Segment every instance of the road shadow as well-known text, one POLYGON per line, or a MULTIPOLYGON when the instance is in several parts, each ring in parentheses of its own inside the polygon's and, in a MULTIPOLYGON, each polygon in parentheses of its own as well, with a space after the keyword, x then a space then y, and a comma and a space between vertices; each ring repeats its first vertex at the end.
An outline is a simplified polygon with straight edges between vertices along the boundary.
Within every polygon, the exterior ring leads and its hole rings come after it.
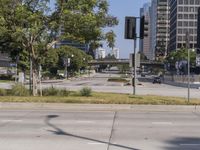
POLYGON ((127 146, 116 144, 111 143, 104 141, 99 140, 87 137, 82 136, 69 133, 66 132, 50 122, 52 119, 60 117, 57 115, 49 115, 47 116, 46 116, 45 120, 45 124, 53 128, 53 130, 47 130, 47 131, 51 132, 56 135, 60 135, 65 136, 76 138, 84 140, 86 140, 99 143, 104 144, 109 144, 107 145, 112 146, 120 148, 127 150, 138 150, 140 149, 132 148, 127 146))
POLYGON ((165 142, 170 145, 170 146, 163 148, 166 150, 200 150, 200 137, 178 137, 171 140, 165 142))

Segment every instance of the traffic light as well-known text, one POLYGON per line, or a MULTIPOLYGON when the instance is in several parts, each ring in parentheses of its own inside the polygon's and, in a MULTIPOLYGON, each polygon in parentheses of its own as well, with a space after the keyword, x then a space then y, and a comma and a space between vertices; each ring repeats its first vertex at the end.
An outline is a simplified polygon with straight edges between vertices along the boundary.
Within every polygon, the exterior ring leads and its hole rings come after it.
POLYGON ((125 20, 125 39, 136 39, 136 18, 134 17, 126 17, 125 20))
POLYGON ((144 37, 148 36, 148 23, 145 19, 145 16, 142 16, 140 19, 140 39, 144 39, 144 37))

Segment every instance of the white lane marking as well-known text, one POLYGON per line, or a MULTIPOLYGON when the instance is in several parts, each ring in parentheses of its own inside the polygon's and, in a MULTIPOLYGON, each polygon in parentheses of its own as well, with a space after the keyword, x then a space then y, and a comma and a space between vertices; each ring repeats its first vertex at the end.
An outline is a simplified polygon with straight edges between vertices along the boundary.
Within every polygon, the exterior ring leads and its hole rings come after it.
POLYGON ((90 142, 86 144, 93 145, 107 145, 104 143, 94 142, 90 142))
POLYGON ((152 122, 152 124, 157 125, 172 125, 174 123, 170 122, 152 122))
POLYGON ((96 122, 94 121, 76 121, 76 123, 81 123, 90 124, 94 124, 96 122))
POLYGON ((1 122, 5 123, 6 122, 22 122, 22 120, 1 120, 1 122))
POLYGON ((200 144, 190 144, 184 143, 186 144, 178 144, 181 146, 200 146, 200 144))

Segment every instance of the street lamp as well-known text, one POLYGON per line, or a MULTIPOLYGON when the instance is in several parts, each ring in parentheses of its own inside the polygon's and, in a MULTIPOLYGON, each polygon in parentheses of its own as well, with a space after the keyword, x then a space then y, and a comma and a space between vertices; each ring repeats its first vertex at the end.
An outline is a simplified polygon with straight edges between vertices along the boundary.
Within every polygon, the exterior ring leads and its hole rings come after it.
MULTIPOLYGON (((188 103, 190 100, 190 79, 191 81, 190 76, 190 51, 191 49, 189 47, 188 50, 188 103)), ((200 66, 200 61, 199 63, 198 58, 200 57, 196 56, 196 65, 198 65, 199 64, 200 66)), ((200 49, 198 48, 193 49, 191 50, 193 51, 198 52, 200 49)))

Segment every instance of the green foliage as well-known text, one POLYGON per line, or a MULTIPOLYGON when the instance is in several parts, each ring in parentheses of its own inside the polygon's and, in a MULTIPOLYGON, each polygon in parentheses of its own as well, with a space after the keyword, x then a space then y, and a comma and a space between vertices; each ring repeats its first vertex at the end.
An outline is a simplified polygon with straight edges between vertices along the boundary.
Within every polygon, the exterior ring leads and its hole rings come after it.
POLYGON ((11 91, 10 89, 10 94, 13 96, 28 96, 29 94, 29 90, 27 89, 26 88, 24 85, 20 84, 15 84, 14 86, 13 84, 11 91))
MULTIPOLYGON (((33 78, 36 78, 32 84, 35 85, 33 89, 33 95, 36 95, 36 91, 37 83, 36 83, 38 75, 38 66, 44 62, 43 58, 47 57, 45 60, 45 67, 55 67, 56 63, 57 57, 55 52, 51 50, 52 46, 53 46, 61 40, 70 40, 77 41, 88 44, 97 43, 105 39, 105 37, 102 28, 109 26, 113 26, 119 24, 116 18, 108 14, 108 2, 105 0, 73 0, 63 1, 57 0, 55 9, 51 11, 50 10, 49 0, 25 0, 21 1, 11 0, 0 0, 0 51, 5 51, 11 55, 14 61, 19 55, 20 61, 20 66, 23 71, 28 69, 29 63, 29 56, 32 61, 33 73, 33 78), (57 33, 61 32, 60 31, 62 25, 63 34, 58 36, 57 33)), ((77 60, 81 57, 77 57, 73 60, 77 62, 72 65, 77 70, 81 68, 86 66, 86 63, 82 62, 82 60, 77 60)))
POLYGON ((13 79, 12 75, 0 75, 0 80, 13 80, 13 79))
POLYGON ((52 68, 56 68, 57 67, 58 59, 59 61, 58 50, 56 49, 52 49, 54 48, 50 49, 50 50, 46 52, 46 55, 43 59, 42 66, 44 71, 45 70, 56 70, 52 68))
MULTIPOLYGON (((177 62, 175 61, 188 60, 188 50, 184 48, 182 48, 182 49, 175 51, 172 52, 168 55, 167 60, 169 63, 175 64, 177 62)), ((195 65, 196 55, 196 53, 194 51, 190 50, 190 60, 192 65, 195 65)))
POLYGON ((111 31, 107 32, 105 36, 107 40, 107 46, 113 49, 115 45, 115 41, 116 35, 112 29, 111 31))
POLYGON ((79 91, 81 96, 88 96, 86 97, 91 96, 92 90, 92 89, 88 87, 85 87, 83 88, 79 91))
POLYGON ((123 78, 119 77, 112 77, 114 78, 109 78, 108 81, 111 82, 123 82, 124 83, 129 82, 129 81, 123 78))
POLYGON ((0 89, 0 96, 6 96, 7 95, 7 91, 4 89, 0 89))
POLYGON ((118 65, 118 67, 120 71, 120 73, 125 73, 130 70, 129 64, 121 64, 123 65, 118 65))
POLYGON ((69 90, 63 89, 59 89, 55 88, 52 86, 51 88, 47 88, 42 90, 43 94, 42 92, 43 96, 69 96, 70 92, 69 90))
POLYGON ((58 65, 59 63, 59 69, 64 69, 63 60, 63 58, 68 58, 66 57, 70 58, 70 66, 68 67, 69 71, 74 71, 72 72, 78 71, 82 68, 86 68, 88 66, 88 62, 92 59, 92 57, 88 55, 83 51, 74 47, 67 46, 63 46, 63 47, 58 48, 58 52, 59 60, 58 65))

